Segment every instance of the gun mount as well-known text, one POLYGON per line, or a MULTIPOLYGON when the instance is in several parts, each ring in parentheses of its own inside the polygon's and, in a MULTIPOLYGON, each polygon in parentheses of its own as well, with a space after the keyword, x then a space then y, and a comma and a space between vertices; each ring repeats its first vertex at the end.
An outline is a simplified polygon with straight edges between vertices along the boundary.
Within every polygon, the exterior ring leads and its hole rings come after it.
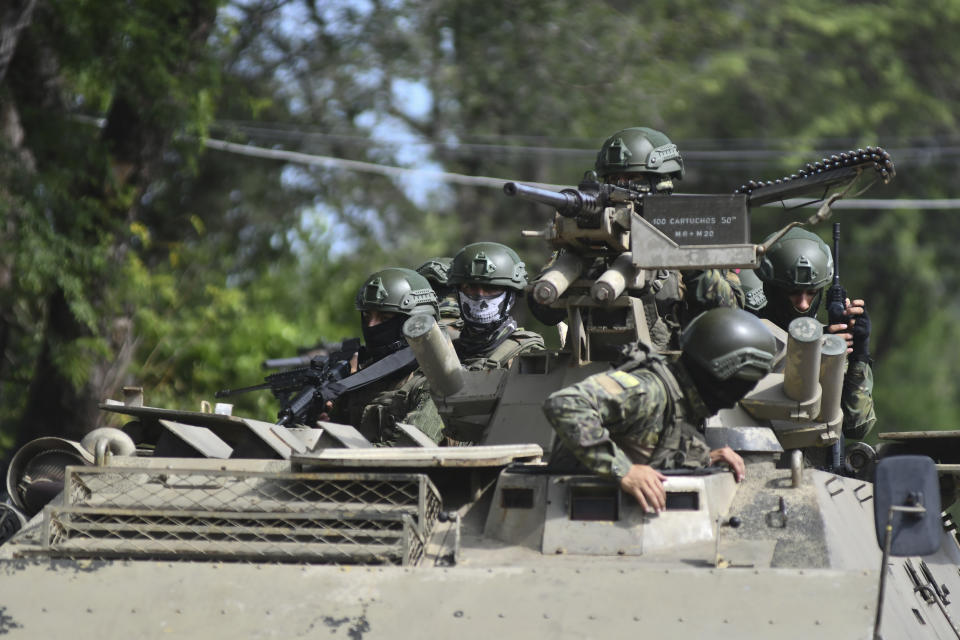
POLYGON ((832 191, 850 185, 872 167, 886 184, 896 175, 889 153, 876 146, 832 156, 807 165, 796 174, 773 181, 749 181, 730 195, 690 195, 662 193, 596 182, 596 176, 589 171, 577 189, 567 188, 558 192, 513 182, 504 184, 504 194, 555 207, 554 221, 543 231, 524 231, 524 235, 544 238, 555 254, 552 260, 532 284, 531 303, 548 308, 567 318, 569 329, 566 342, 576 364, 610 359, 618 346, 638 340, 651 344, 652 309, 666 272, 717 269, 751 269, 757 267, 764 247, 750 242, 750 208, 800 195, 833 202, 847 192, 832 191))

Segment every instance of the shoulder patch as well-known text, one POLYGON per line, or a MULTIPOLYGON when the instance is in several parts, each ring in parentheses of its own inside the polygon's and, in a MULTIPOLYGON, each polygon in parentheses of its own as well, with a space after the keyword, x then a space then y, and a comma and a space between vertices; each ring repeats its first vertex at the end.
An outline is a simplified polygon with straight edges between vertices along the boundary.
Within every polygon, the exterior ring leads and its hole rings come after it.
POLYGON ((638 385, 639 381, 636 377, 624 371, 614 371, 609 374, 610 377, 618 382, 623 388, 630 388, 638 385))
POLYGON ((767 303, 767 299, 762 288, 756 288, 758 289, 746 290, 745 293, 745 309, 752 311, 759 311, 765 307, 767 303))

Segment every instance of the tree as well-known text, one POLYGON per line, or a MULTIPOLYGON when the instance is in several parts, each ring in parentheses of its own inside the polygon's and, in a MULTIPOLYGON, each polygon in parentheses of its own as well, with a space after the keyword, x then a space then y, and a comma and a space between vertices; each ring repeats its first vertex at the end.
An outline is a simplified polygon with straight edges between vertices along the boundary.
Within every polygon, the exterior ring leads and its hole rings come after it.
POLYGON ((142 198, 165 171, 168 159, 190 164, 209 113, 209 97, 215 78, 204 46, 216 16, 217 2, 152 4, 148 7, 115 2, 78 3, 51 1, 37 5, 31 25, 23 31, 7 70, 3 96, 9 118, 19 122, 20 135, 7 135, 3 170, 9 180, 3 208, 4 233, 11 249, 5 266, 13 276, 3 284, 2 296, 11 303, 3 319, 4 363, 15 370, 16 379, 3 381, 7 392, 16 384, 28 384, 19 409, 20 441, 50 432, 77 437, 96 423, 96 401, 121 381, 136 346, 129 301, 124 297, 123 276, 141 213, 142 198), (102 128, 90 126, 77 119, 86 109, 106 115, 102 128))

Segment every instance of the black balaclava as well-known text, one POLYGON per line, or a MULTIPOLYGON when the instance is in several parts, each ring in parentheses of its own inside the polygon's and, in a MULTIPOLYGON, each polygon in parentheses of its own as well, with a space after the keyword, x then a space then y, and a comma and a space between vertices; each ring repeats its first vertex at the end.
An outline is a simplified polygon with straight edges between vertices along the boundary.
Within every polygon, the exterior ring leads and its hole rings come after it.
POLYGON ((361 327, 365 349, 365 360, 378 360, 405 347, 406 343, 402 334, 402 327, 408 316, 404 314, 397 314, 393 317, 374 326, 366 326, 365 322, 361 319, 361 327))
POLYGON ((510 313, 517 300, 517 292, 506 288, 502 293, 486 296, 468 296, 459 290, 457 296, 464 327, 455 343, 459 356, 470 356, 489 351, 499 345, 518 327, 510 313))
POLYGON ((719 380, 700 365, 689 358, 686 354, 681 354, 680 361, 693 381, 704 403, 713 415, 722 409, 732 408, 748 393, 756 386, 757 380, 745 380, 734 377, 724 380, 719 380))
POLYGON ((789 298, 789 291, 781 287, 769 284, 764 284, 764 293, 767 298, 767 304, 761 312, 761 316, 769 320, 781 328, 785 330, 793 319, 800 317, 809 317, 816 318, 823 295, 823 288, 820 288, 812 300, 809 309, 805 312, 800 312, 794 308, 789 298))

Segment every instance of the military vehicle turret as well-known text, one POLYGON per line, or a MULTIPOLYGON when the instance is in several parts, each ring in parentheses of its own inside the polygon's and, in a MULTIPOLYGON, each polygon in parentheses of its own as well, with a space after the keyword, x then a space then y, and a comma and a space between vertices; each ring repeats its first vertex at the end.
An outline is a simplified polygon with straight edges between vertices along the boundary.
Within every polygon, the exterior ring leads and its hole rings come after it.
POLYGON ((750 186, 732 196, 633 195, 599 186, 551 196, 512 185, 507 190, 555 200, 559 213, 544 235, 559 252, 553 266, 531 286, 538 303, 563 313, 569 328, 564 350, 519 355, 508 369, 464 372, 450 356, 449 339, 429 316, 412 317, 404 330, 446 418, 474 424, 482 435, 479 447, 435 447, 412 427, 405 429, 414 447, 377 448, 347 425, 290 426, 230 415, 229 406, 204 404, 199 412, 145 406, 142 391, 128 388, 122 401, 106 401, 101 408, 130 418, 125 427, 92 433, 84 443, 51 440, 26 446, 10 465, 8 517, 24 517, 25 525, 0 547, 0 633, 12 637, 339 637, 354 638, 621 637, 653 633, 666 637, 808 638, 947 638, 960 636, 953 594, 960 593, 960 546, 943 523, 930 460, 912 456, 880 460, 877 486, 868 481, 876 455, 859 450, 854 478, 805 466, 804 450, 830 447, 837 438, 837 397, 845 350, 810 318, 778 333, 781 366, 736 408, 723 411, 706 426, 707 441, 736 448, 748 465, 743 483, 717 468, 668 475, 666 511, 647 515, 612 482, 595 476, 553 472, 547 465, 554 437, 539 408, 548 393, 607 367, 625 345, 650 338, 643 297, 657 270, 752 266, 764 248, 749 242, 750 206, 815 190, 820 200, 875 163, 889 176, 886 157, 872 149, 779 183, 750 186))

